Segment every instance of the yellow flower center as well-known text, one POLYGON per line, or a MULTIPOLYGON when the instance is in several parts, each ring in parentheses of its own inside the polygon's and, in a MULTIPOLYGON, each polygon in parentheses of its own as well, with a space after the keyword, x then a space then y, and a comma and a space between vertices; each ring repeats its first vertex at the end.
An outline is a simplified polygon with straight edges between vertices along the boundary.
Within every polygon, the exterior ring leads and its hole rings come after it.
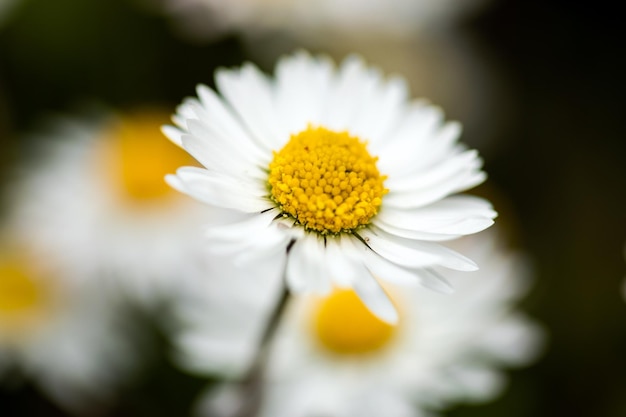
POLYGON ((55 310, 60 305, 58 301, 55 282, 46 275, 41 274, 48 274, 28 256, 24 256, 21 252, 11 249, 0 252, 0 338, 2 342, 12 343, 18 341, 23 337, 28 337, 38 327, 56 317, 55 310))
POLYGON ((158 111, 145 110, 127 115, 108 133, 108 139, 114 144, 109 151, 108 166, 124 194, 133 201, 145 201, 178 195, 172 188, 167 185, 164 180, 165 175, 174 171, 179 167, 185 165, 195 165, 194 160, 185 152, 169 141, 160 131, 162 125, 169 122, 169 117, 167 113, 158 111))
POLYGON ((42 288, 33 278, 25 266, 15 260, 0 260, 0 321, 5 321, 35 310, 42 304, 43 300, 42 288))
POLYGON ((376 166, 377 158, 370 155, 364 142, 346 132, 334 132, 322 127, 310 127, 302 132, 292 135, 289 142, 278 152, 274 152, 274 158, 269 167, 269 183, 273 200, 280 206, 281 210, 294 218, 307 229, 316 231, 322 234, 348 232, 367 224, 377 212, 387 191, 382 184, 387 176, 381 176, 376 166))
POLYGON ((395 333, 396 327, 382 321, 372 314, 369 310, 361 301, 356 293, 351 290, 337 290, 328 297, 321 301, 314 320, 314 328, 316 336, 323 346, 334 353, 349 355, 368 353, 381 349, 391 340, 395 333))

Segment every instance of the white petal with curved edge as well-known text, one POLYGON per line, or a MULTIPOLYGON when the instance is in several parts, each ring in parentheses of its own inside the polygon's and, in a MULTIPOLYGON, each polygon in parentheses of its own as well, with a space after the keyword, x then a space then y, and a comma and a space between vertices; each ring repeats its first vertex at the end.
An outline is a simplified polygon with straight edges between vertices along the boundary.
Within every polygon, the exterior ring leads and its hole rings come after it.
POLYGON ((211 89, 204 85, 198 85, 197 92, 201 103, 207 115, 212 116, 203 120, 206 125, 219 132, 226 138, 228 138, 235 143, 246 147, 247 151, 253 154, 254 158, 261 158, 267 154, 267 158, 271 158, 271 153, 268 153, 266 149, 255 141, 242 125, 241 121, 216 93, 211 89))
POLYGON ((344 60, 336 76, 328 97, 321 122, 324 126, 332 130, 341 131, 347 130, 351 131, 360 110, 360 106, 355 106, 354 103, 359 103, 363 100, 367 99, 381 77, 379 73, 367 67, 363 61, 358 57, 353 55, 344 60))
POLYGON ((385 182, 385 186, 395 192, 400 192, 423 189, 443 182, 469 169, 480 169, 482 162, 478 156, 477 150, 469 150, 449 156, 432 167, 403 175, 392 176, 385 182))
POLYGON ((464 235, 478 232, 485 229, 493 224, 493 220, 497 215, 488 201, 477 197, 469 196, 451 196, 433 203, 429 205, 413 209, 401 209, 391 206, 383 206, 380 211, 373 220, 373 223, 393 234, 393 230, 403 230, 407 233, 399 232, 400 236, 409 238, 414 237, 410 232, 418 232, 414 238, 418 238, 419 233, 426 233, 452 235, 464 235))
MULTIPOLYGON (((364 103, 365 108, 354 122, 355 131, 363 141, 367 141, 369 145, 377 142, 386 141, 388 137, 397 129, 398 120, 403 116, 407 100, 408 90, 405 81, 399 78, 392 78, 388 80, 381 80, 380 84, 373 93, 372 99, 368 100, 364 103)), ((370 150, 375 148, 371 145, 370 150)))
POLYGON ((470 168, 459 174, 447 180, 443 183, 436 184, 427 188, 413 191, 395 192, 392 188, 385 197, 384 204, 399 208, 415 208, 427 205, 437 201, 457 192, 466 190, 482 183, 486 178, 486 174, 474 168, 470 168))
POLYGON ((185 167, 177 170, 176 175, 166 175, 166 182, 176 189, 208 204, 219 207, 232 209, 244 212, 258 212, 275 207, 274 203, 263 197, 263 191, 253 184, 244 182, 195 167, 185 167))
POLYGON ((368 269, 377 277, 383 280, 394 284, 405 285, 418 285, 440 293, 452 293, 454 290, 451 284, 441 276, 429 274, 422 269, 410 269, 402 267, 387 260, 374 253, 372 253, 365 258, 365 263, 368 269))
POLYGON ((392 176, 400 176, 412 170, 417 163, 433 162, 429 155, 428 146, 433 134, 442 122, 443 118, 442 112, 436 108, 419 101, 415 101, 410 104, 403 118, 393 133, 383 141, 378 141, 371 144, 374 155, 379 157, 378 166, 382 173, 392 176))
POLYGON ((331 288, 330 280, 324 262, 324 247, 316 235, 306 235, 294 243, 288 255, 286 273, 287 283, 290 289, 295 292, 326 294, 330 292, 331 288))
POLYGON ((391 235, 376 227, 372 227, 359 232, 370 247, 380 255, 392 262, 405 267, 414 268, 420 268, 437 265, 452 269, 466 271, 472 271, 478 269, 477 265, 469 259, 454 251, 436 243, 430 242, 424 242, 406 239, 391 235))
POLYGON ((371 231, 366 229, 358 233, 363 237, 369 247, 379 255, 392 262, 403 266, 412 267, 422 267, 436 265, 442 260, 440 254, 434 254, 427 251, 417 250, 406 245, 400 244, 401 240, 398 238, 394 239, 386 236, 382 237, 380 233, 375 234, 371 231))
POLYGON ((233 223, 210 227, 205 234, 208 239, 216 239, 225 242, 238 242, 246 239, 249 235, 260 233, 269 227, 279 211, 275 208, 262 213, 249 214, 238 220, 233 223))
POLYGON ((354 252, 350 238, 340 236, 335 238, 327 238, 326 262, 328 266, 329 274, 333 282, 340 287, 351 287, 356 277, 352 259, 359 257, 352 256, 350 251, 354 252))
POLYGON ((288 139, 288 133, 277 117, 277 113, 275 109, 274 85, 253 64, 246 64, 238 70, 219 70, 216 74, 216 83, 220 92, 224 96, 235 112, 240 117, 248 132, 253 137, 268 151, 279 150, 288 139))
POLYGON ((398 315, 397 310, 384 290, 376 280, 362 264, 359 277, 354 284, 354 290, 369 310, 379 318, 387 323, 394 324, 398 323, 398 315))
POLYGON ((312 57, 304 52, 298 52, 294 56, 283 59, 278 62, 276 69, 276 82, 277 108, 284 121, 287 131, 291 134, 297 133, 307 128, 309 124, 315 125, 320 123, 324 112, 333 76, 334 64, 328 59, 321 57, 312 57))
POLYGON ((417 151, 420 153, 427 153, 428 158, 422 158, 414 164, 408 173, 425 170, 426 169, 431 169, 436 165, 441 163, 450 156, 466 150, 465 145, 457 144, 458 138, 460 137, 462 128, 460 123, 452 121, 441 125, 438 129, 429 136, 429 140, 422 142, 423 146, 417 151))
POLYGON ((172 142, 181 147, 182 147, 182 135, 185 133, 179 129, 173 126, 167 125, 163 126, 162 126, 161 130, 164 135, 169 138, 172 142))
POLYGON ((254 157, 249 151, 251 150, 243 144, 237 144, 222 136, 220 133, 211 131, 207 126, 196 120, 188 120, 190 135, 182 135, 182 142, 185 149, 197 160, 208 169, 212 171, 221 171, 233 177, 245 178, 254 178, 263 183, 267 181, 267 175, 265 162, 262 158, 254 157))
MULTIPOLYGON (((255 143, 245 131, 239 122, 233 121, 229 121, 225 115, 223 119, 212 113, 223 113, 227 112, 222 103, 218 101, 220 99, 215 96, 215 101, 209 102, 213 106, 208 110, 204 104, 197 100, 191 100, 186 104, 195 117, 186 120, 186 129, 201 139, 217 142, 222 146, 234 149, 233 154, 237 155, 244 160, 257 161, 267 158, 268 152, 264 150, 255 143)), ((210 93, 204 92, 205 96, 210 93)), ((270 160, 264 161, 264 164, 270 160)))
POLYGON ((373 220, 372 224, 392 235, 404 238, 436 242, 440 242, 452 240, 461 237, 461 235, 450 234, 434 233, 424 232, 405 229, 397 228, 386 223, 377 220, 373 220))

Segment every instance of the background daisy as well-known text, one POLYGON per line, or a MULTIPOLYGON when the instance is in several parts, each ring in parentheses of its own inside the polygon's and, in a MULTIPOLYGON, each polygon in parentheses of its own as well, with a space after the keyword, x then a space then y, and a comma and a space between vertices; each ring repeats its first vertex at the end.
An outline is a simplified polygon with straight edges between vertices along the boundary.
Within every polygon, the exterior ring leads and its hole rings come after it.
POLYGON ((120 304, 108 293, 91 281, 80 280, 73 276, 77 272, 58 265, 52 257, 31 252, 26 242, 19 243, 4 235, 0 247, 0 381, 15 385, 20 376, 36 385, 61 406, 77 414, 92 412, 111 404, 116 394, 129 380, 136 368, 136 358, 130 344, 130 330, 123 321, 119 310, 120 304))
POLYGON ((164 172, 179 164, 195 162, 165 139, 158 128, 167 115, 154 109, 141 109, 122 116, 99 114, 90 118, 54 119, 37 140, 39 154, 32 159, 32 165, 20 171, 11 196, 13 217, 11 221, 16 233, 29 239, 35 248, 80 270, 84 279, 97 277, 106 285, 117 287, 145 305, 151 306, 168 297, 172 285, 183 285, 186 277, 201 272, 199 266, 201 255, 198 228, 204 217, 194 202, 182 198, 163 181, 164 172))
POLYGON ((438 27, 455 20, 484 4, 486 0, 474 0, 465 2, 424 0, 394 0, 390 1, 372 0, 363 1, 343 0, 336 1, 326 0, 319 1, 299 0, 193 0, 173 1, 161 0, 168 13, 181 20, 179 28, 196 36, 209 36, 236 30, 251 33, 278 31, 288 32, 297 37, 321 37, 324 32, 343 33, 354 33, 367 31, 379 34, 407 35, 421 29, 438 27))
MULTIPOLYGON (((444 295, 421 291, 398 291, 390 285, 389 291, 400 313, 399 325, 393 327, 381 321, 367 311, 351 290, 337 290, 327 298, 295 297, 291 300, 271 346, 260 385, 260 416, 378 416, 382 414, 398 416, 414 416, 448 407, 457 402, 474 402, 489 400, 503 389, 506 379, 499 367, 526 364, 536 356, 543 334, 540 328, 514 307, 529 286, 528 265, 523 257, 505 248, 492 231, 465 238, 456 243, 466 248, 483 266, 480 271, 468 275, 457 273, 449 277, 457 288, 456 294, 444 295)), ((250 402, 249 395, 236 396, 236 387, 222 388, 211 393, 203 406, 205 415, 227 415, 250 402)))

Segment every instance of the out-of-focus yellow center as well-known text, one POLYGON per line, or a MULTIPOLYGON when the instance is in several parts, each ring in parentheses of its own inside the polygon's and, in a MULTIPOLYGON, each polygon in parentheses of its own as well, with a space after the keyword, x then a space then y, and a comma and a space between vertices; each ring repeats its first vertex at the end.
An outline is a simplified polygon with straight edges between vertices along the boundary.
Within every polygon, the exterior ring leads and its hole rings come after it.
POLYGON ((395 327, 378 319, 361 301, 355 292, 351 290, 337 290, 321 302, 314 318, 314 329, 318 339, 324 347, 335 353, 348 355, 368 353, 381 349, 391 340, 395 332, 395 327))
POLYGON ((37 309, 43 301, 42 289, 33 278, 25 266, 16 261, 4 260, 0 260, 0 319, 7 319, 37 309))
POLYGON ((161 132, 161 126, 169 122, 168 113, 150 110, 145 110, 129 114, 121 120, 109 134, 111 140, 114 144, 111 154, 111 164, 122 189, 129 198, 135 201, 143 201, 178 195, 164 182, 164 176, 185 165, 195 165, 194 160, 185 152, 169 141, 161 132))
POLYGON ((322 234, 336 234, 340 232, 348 232, 367 224, 377 212, 387 191, 382 184, 387 176, 381 176, 376 166, 377 158, 370 155, 365 143, 345 132, 335 132, 322 127, 310 127, 302 132, 292 135, 289 142, 278 152, 274 152, 274 158, 269 167, 269 183, 273 200, 280 206, 281 210, 294 218, 307 229, 316 231, 322 234))

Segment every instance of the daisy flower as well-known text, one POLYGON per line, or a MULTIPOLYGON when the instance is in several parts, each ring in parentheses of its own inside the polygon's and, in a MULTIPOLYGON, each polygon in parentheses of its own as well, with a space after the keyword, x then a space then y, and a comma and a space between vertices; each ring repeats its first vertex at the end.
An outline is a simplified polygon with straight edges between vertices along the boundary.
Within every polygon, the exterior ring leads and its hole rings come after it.
POLYGON ((287 31, 297 37, 314 38, 320 36, 324 36, 324 32, 361 33, 366 32, 378 34, 407 35, 417 30, 449 23, 458 19, 488 2, 487 0, 469 0, 461 2, 449 0, 264 0, 165 0, 162 7, 170 14, 181 20, 180 29, 197 37, 206 37, 236 30, 242 30, 253 34, 266 31, 287 31))
POLYGON ((180 285, 187 275, 198 273, 196 258, 200 261, 202 251, 194 250, 201 245, 194 240, 197 226, 205 216, 200 204, 184 198, 165 183, 162 177, 177 166, 194 162, 187 154, 176 147, 161 134, 160 126, 168 115, 156 109, 140 109, 121 116, 103 115, 90 119, 56 119, 51 128, 36 139, 42 155, 32 168, 23 171, 17 181, 10 199, 14 204, 12 221, 17 234, 28 238, 38 250, 81 269, 83 278, 98 277, 126 291, 136 300, 147 305, 168 296, 170 285, 180 285))
MULTIPOLYGON (((514 305, 529 287, 527 261, 519 254, 503 249, 495 233, 488 232, 464 238, 455 243, 481 261, 483 269, 469 276, 456 272, 448 276, 457 286, 457 293, 448 296, 422 291, 400 291, 395 285, 386 286, 400 313, 399 325, 392 326, 370 313, 351 289, 337 289, 328 297, 304 296, 292 297, 271 345, 259 389, 261 396, 258 417, 363 416, 419 416, 428 415, 454 403, 486 401, 494 397, 503 389, 506 377, 497 369, 502 366, 523 365, 535 357, 541 344, 543 333, 537 325, 515 309, 514 305)), ((203 415, 219 416, 229 415, 249 399, 239 396, 238 385, 224 385, 206 395, 201 408, 203 415)))
POLYGON ((7 370, 18 370, 54 400, 69 410, 79 412, 100 407, 110 400, 115 391, 130 374, 134 363, 134 356, 128 342, 128 334, 116 312, 118 307, 107 292, 89 282, 71 278, 76 272, 51 262, 51 257, 43 258, 22 246, 3 240, 0 244, 0 379, 7 370))
POLYGON ((476 197, 455 194, 479 184, 486 179, 478 153, 457 142, 461 129, 457 122, 444 123, 441 110, 422 101, 409 101, 405 84, 400 78, 384 79, 378 70, 369 68, 358 58, 347 58, 337 71, 329 60, 300 53, 282 59, 278 64, 275 79, 268 78, 250 63, 237 70, 219 70, 215 81, 221 95, 200 84, 197 99, 186 99, 173 119, 177 127, 164 126, 164 133, 206 167, 183 167, 165 178, 173 187, 217 209, 212 216, 215 223, 206 231, 213 252, 253 267, 255 260, 270 258, 278 265, 285 265, 286 282, 292 291, 328 294, 334 285, 353 288, 366 305, 380 318, 390 323, 397 322, 397 312, 378 280, 407 284, 414 283, 448 293, 452 287, 432 267, 441 266, 454 270, 469 271, 477 269, 476 263, 437 242, 481 231, 491 225, 496 214, 488 202, 476 197))

